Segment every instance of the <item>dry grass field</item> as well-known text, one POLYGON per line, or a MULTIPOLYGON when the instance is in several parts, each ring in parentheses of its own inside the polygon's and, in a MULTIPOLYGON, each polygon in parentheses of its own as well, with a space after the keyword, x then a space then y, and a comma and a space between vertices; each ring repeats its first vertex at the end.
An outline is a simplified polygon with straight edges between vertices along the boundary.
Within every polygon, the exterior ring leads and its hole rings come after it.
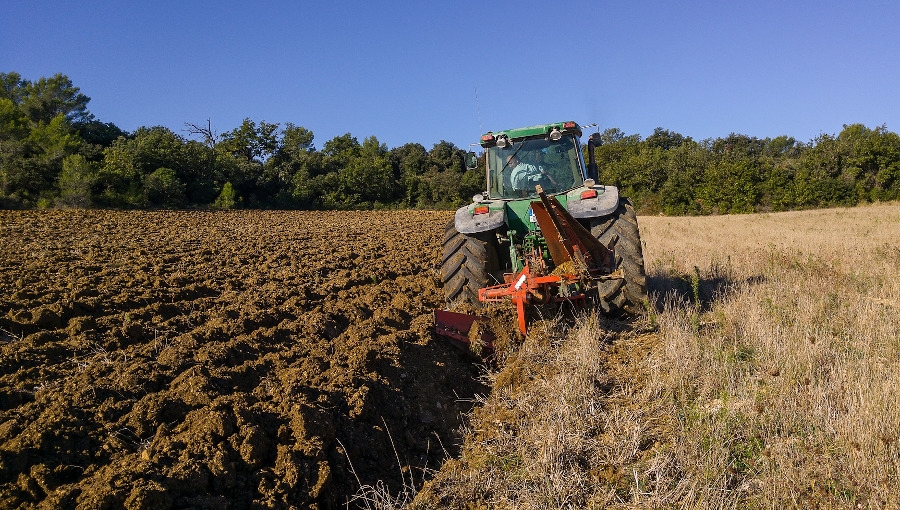
POLYGON ((657 501, 721 507, 740 506, 779 507, 841 506, 896 507, 900 477, 900 278, 900 207, 895 204, 843 209, 745 216, 666 219, 645 217, 642 225, 647 241, 646 257, 663 307, 658 317, 660 342, 646 361, 650 382, 645 390, 666 401, 677 424, 671 450, 658 455, 678 468, 667 475, 668 483, 647 495, 657 501), (678 290, 678 281, 699 280, 699 300, 678 290))
POLYGON ((448 461, 420 493, 414 506, 486 508, 813 508, 897 508, 900 482, 900 225, 900 205, 882 204, 855 208, 740 216, 639 218, 652 297, 647 316, 629 324, 585 318, 560 334, 558 326, 534 330, 500 373, 492 374, 493 392, 474 413, 460 458, 448 461))

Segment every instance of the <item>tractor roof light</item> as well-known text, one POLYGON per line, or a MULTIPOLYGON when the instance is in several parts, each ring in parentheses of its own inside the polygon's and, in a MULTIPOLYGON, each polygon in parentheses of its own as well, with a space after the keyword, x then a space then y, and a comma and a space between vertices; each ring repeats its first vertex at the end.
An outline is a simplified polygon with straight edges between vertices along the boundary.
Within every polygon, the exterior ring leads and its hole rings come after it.
POLYGON ((550 140, 555 141, 561 140, 562 134, 558 127, 554 127, 551 131, 549 136, 550 140))
POLYGON ((481 137, 481 141, 484 142, 490 142, 494 141, 494 137, 492 133, 493 132, 487 132, 489 133, 485 134, 481 137))
POLYGON ((563 124, 563 129, 571 129, 576 127, 576 123, 573 121, 568 121, 563 124))
POLYGON ((497 139, 497 146, 501 148, 505 148, 509 146, 510 144, 508 137, 508 136, 504 135, 500 135, 497 139))

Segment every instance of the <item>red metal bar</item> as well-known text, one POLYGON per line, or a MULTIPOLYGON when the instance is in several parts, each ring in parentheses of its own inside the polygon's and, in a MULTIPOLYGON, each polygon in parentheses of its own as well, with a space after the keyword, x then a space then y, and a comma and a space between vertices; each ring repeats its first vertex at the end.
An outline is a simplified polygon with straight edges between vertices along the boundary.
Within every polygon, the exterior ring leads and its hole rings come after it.
POLYGON ((557 285, 561 283, 578 281, 575 275, 535 275, 531 273, 530 265, 527 261, 522 271, 514 276, 510 283, 483 288, 479 290, 479 300, 485 302, 501 301, 508 298, 516 304, 519 328, 523 335, 527 335, 525 306, 537 292, 547 299, 551 285, 557 285))
MULTIPOLYGON (((442 310, 434 310, 435 333, 449 339, 458 347, 467 351, 471 343, 470 332, 472 327, 475 322, 480 322, 487 324, 488 320, 484 317, 442 310)), ((494 335, 484 328, 479 328, 479 338, 484 354, 490 354, 493 350, 493 343, 495 339, 494 335)))

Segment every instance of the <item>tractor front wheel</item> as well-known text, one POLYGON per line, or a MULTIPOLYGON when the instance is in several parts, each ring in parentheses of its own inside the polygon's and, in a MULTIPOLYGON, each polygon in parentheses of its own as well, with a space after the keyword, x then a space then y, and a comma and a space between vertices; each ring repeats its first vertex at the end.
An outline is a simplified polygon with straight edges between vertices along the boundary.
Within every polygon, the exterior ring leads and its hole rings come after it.
POLYGON ((463 235, 456 230, 454 221, 450 221, 445 228, 443 243, 442 268, 442 280, 445 297, 449 304, 461 301, 479 305, 478 290, 485 287, 503 282, 500 268, 496 235, 492 232, 463 235))
POLYGON ((618 234, 618 240, 614 248, 616 269, 623 269, 625 279, 616 279, 599 282, 598 287, 600 304, 606 313, 626 312, 639 314, 647 300, 646 278, 639 229, 634 209, 629 199, 621 196, 618 208, 613 214, 592 220, 590 226, 591 234, 606 246, 613 237, 618 234))

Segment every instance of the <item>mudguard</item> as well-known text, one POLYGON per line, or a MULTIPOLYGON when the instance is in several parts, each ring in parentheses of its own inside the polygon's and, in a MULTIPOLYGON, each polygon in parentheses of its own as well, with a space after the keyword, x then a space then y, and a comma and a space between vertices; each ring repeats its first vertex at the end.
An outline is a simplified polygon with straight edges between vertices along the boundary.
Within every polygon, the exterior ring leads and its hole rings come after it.
POLYGON ((503 201, 484 201, 477 204, 469 204, 461 208, 456 211, 454 223, 457 231, 463 234, 471 234, 493 230, 505 225, 505 207, 503 201), (475 214, 475 207, 488 207, 488 213, 475 214))
POLYGON ((567 193, 566 209, 571 216, 577 219, 582 219, 593 218, 612 214, 618 208, 619 200, 619 193, 617 187, 613 186, 595 185, 589 188, 581 187, 567 193), (597 192, 596 197, 586 198, 581 198, 587 193, 592 190, 597 192))

